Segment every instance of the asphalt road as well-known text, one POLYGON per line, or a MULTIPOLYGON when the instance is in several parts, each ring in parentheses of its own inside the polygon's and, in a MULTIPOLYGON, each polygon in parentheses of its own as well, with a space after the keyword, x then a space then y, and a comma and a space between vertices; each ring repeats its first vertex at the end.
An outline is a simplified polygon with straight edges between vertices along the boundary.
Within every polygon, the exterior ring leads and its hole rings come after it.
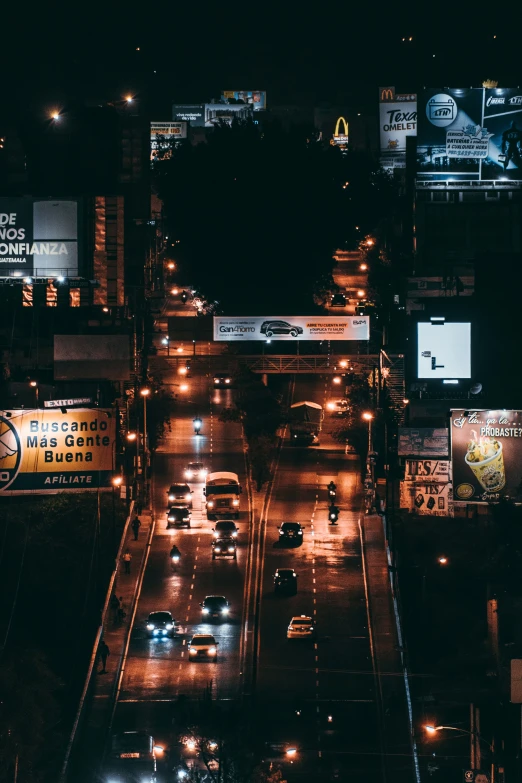
POLYGON ((188 378, 190 399, 179 402, 171 428, 155 457, 153 506, 156 517, 155 532, 136 614, 113 730, 118 731, 147 728, 158 742, 171 745, 170 728, 173 704, 181 695, 196 700, 209 688, 216 699, 237 699, 239 686, 240 631, 247 543, 248 496, 245 491, 241 496, 240 531, 237 562, 231 559, 211 561, 212 523, 203 511, 203 483, 193 483, 193 509, 191 529, 166 529, 167 490, 171 482, 183 480, 183 470, 190 460, 204 461, 210 471, 226 470, 238 473, 243 487, 245 482, 243 446, 239 424, 221 423, 218 419, 219 409, 232 403, 233 390, 219 391, 212 388, 213 378, 188 378), (169 609, 178 623, 175 638, 163 641, 149 639, 144 631, 149 611, 169 609), (212 633, 219 644, 217 663, 188 661, 187 644, 194 632, 212 633), (199 604, 207 594, 224 594, 231 604, 231 616, 226 622, 203 623, 199 604), (173 570, 168 554, 174 542, 179 547, 182 556, 180 565, 173 570), (192 421, 196 414, 203 419, 202 435, 194 436, 192 421))
MULTIPOLYGON (((360 470, 358 460, 332 439, 328 432, 335 423, 327 415, 318 447, 294 448, 285 440, 267 513, 262 590, 257 692, 259 709, 264 718, 267 757, 283 765, 284 776, 289 780, 327 780, 357 781, 410 780, 404 769, 411 773, 411 764, 402 757, 388 764, 388 773, 396 771, 398 777, 384 778, 381 755, 379 716, 373 672, 359 525, 363 524, 360 470), (300 614, 313 615, 317 629, 316 640, 286 640, 286 630, 291 617, 300 614), (277 567, 294 567, 298 575, 298 593, 291 597, 275 596, 273 589, 273 575, 277 567), (282 521, 299 521, 304 527, 303 544, 297 547, 280 545, 277 528, 282 521), (328 524, 326 487, 331 479, 337 484, 337 504, 340 509, 339 526, 333 527, 328 524), (296 749, 292 757, 285 755, 288 748, 296 749)), ((293 401, 309 400, 324 404, 327 399, 337 397, 330 380, 297 378, 293 401)))

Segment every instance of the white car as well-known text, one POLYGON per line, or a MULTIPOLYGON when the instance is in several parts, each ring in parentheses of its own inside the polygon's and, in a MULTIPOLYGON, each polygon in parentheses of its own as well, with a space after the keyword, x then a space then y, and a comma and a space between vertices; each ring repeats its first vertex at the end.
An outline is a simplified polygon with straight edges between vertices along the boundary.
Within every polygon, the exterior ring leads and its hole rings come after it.
POLYGON ((204 659, 206 660, 217 661, 217 650, 218 644, 213 635, 207 634, 194 634, 188 645, 189 656, 189 660, 199 660, 204 659))
POLYGON ((343 417, 347 415, 349 411, 349 406, 347 400, 343 399, 339 399, 335 400, 331 400, 327 403, 326 407, 330 414, 334 416, 343 417))
POLYGON ((206 477, 208 473, 208 468, 206 468, 202 462, 190 462, 187 466, 184 472, 184 478, 188 481, 197 480, 201 481, 205 481, 206 477))
POLYGON ((301 615, 292 617, 287 630, 287 639, 313 638, 315 634, 315 627, 313 619, 309 616, 305 615, 301 615))

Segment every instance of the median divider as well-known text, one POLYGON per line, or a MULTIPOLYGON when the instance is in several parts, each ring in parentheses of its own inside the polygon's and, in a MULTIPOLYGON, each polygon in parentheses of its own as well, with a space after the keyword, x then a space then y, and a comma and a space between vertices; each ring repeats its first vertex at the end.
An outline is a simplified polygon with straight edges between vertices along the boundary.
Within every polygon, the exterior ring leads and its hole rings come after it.
POLYGON ((141 526, 136 542, 130 523, 135 515, 133 502, 127 517, 106 596, 99 626, 94 643, 84 686, 65 755, 59 783, 86 783, 92 781, 101 762, 107 734, 113 719, 115 700, 121 680, 121 673, 129 643, 132 625, 154 528, 153 518, 148 510, 140 514, 141 526), (100 668, 100 645, 103 640, 108 645, 110 653, 107 658, 105 673, 100 668), (120 599, 122 616, 110 605, 113 595, 120 599), (127 574, 122 558, 127 549, 131 556, 130 566, 127 574))

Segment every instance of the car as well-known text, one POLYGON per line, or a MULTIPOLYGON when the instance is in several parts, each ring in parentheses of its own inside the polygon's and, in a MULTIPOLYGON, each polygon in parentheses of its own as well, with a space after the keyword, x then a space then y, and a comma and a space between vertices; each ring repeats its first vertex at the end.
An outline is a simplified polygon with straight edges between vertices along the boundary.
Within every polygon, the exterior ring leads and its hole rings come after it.
POLYGON ((205 596, 205 599, 200 604, 202 611, 202 615, 208 618, 213 618, 222 619, 228 617, 230 611, 230 607, 229 603, 224 596, 215 595, 205 596))
POLYGON ((350 409, 348 403, 346 399, 338 399, 334 400, 327 401, 326 407, 330 414, 334 416, 340 417, 344 417, 348 415, 350 409))
POLYGON ((230 376, 226 375, 214 375, 214 388, 232 388, 234 385, 234 381, 230 376))
POLYGON ((167 494, 169 502, 181 502, 187 504, 189 508, 192 508, 192 495, 193 493, 190 489, 189 485, 185 483, 173 483, 170 487, 167 494))
POLYGON ((313 638, 315 635, 315 627, 313 619, 309 616, 305 615, 293 616, 287 630, 287 639, 313 638))
POLYGON ((276 593, 285 592, 292 594, 297 593, 297 573, 291 568, 277 568, 274 577, 274 589, 276 593))
POLYGON ((330 305, 332 307, 346 307, 346 296, 342 293, 338 293, 333 295, 332 294, 330 305))
POLYGON ((233 559, 237 559, 237 549, 236 542, 230 538, 225 538, 221 539, 215 539, 212 543, 212 557, 213 561, 217 557, 232 557, 233 559))
POLYGON ((203 462, 189 462, 184 471, 184 476, 187 481, 196 480, 204 481, 208 473, 208 468, 206 468, 203 462))
POLYGON ((239 531, 234 521, 228 520, 222 520, 218 521, 213 529, 213 539, 222 538, 232 538, 237 539, 239 531))
POLYGON ((173 637, 175 630, 175 622, 170 611, 162 610, 160 611, 150 612, 146 626, 147 633, 150 638, 158 638, 173 637))
POLYGON ((294 522, 283 522, 279 528, 279 541, 290 541, 301 542, 303 539, 303 531, 302 527, 300 523, 294 522))
POLYGON ((275 334, 291 335, 294 338, 303 333, 303 328, 299 326, 293 325, 285 321, 280 320, 264 321, 260 328, 260 332, 269 338, 275 334))
POLYGON ((189 660, 194 660, 203 659, 217 661, 217 650, 218 644, 213 635, 207 634, 194 634, 188 645, 189 655, 189 660))
POLYGON ((188 506, 179 504, 170 506, 167 512, 167 529, 174 527, 184 527, 191 528, 191 511, 188 506))

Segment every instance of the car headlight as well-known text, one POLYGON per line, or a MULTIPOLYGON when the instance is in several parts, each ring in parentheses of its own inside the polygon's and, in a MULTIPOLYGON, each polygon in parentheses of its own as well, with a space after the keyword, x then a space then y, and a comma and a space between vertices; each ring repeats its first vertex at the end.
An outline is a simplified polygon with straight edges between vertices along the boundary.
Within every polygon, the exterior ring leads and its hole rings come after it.
POLYGON ((166 629, 168 630, 172 630, 174 627, 175 626, 171 623, 167 623, 166 625, 166 629))
POLYGON ((215 378, 214 381, 215 384, 219 384, 220 383, 220 379, 219 378, 215 378))
POLYGON ((235 530, 232 534, 233 539, 234 538, 237 538, 238 534, 237 530, 236 532, 235 530))
POLYGON ((208 649, 208 654, 211 655, 215 655, 217 652, 217 648, 213 646, 208 649))
POLYGON ((199 477, 202 479, 206 477, 207 473, 208 472, 204 469, 202 469, 199 474, 199 477))
POLYGON ((184 472, 186 473, 184 474, 186 479, 191 479, 193 478, 193 474, 192 471, 188 470, 184 472))
POLYGON ((332 411, 335 410, 335 405, 332 403, 328 403, 327 405, 327 409, 332 411))
POLYGON ((211 500, 207 502, 207 506, 210 508, 213 508, 214 506, 214 501, 211 500))
POLYGON ((187 501, 187 502, 191 500, 191 494, 189 493, 188 492, 185 496, 185 501, 187 501))
POLYGON ((215 552, 221 552, 221 547, 215 547, 215 552))
POLYGON ((216 539, 220 536, 219 535, 218 532, 214 531, 213 534, 213 538, 216 539))
POLYGON ((202 609, 202 613, 205 614, 209 614, 209 610, 210 611, 207 607, 205 607, 202 609))
POLYGON ((198 654, 197 653, 197 649, 191 647, 189 650, 189 654, 192 655, 198 654))
POLYGON ((146 627, 147 627, 147 630, 154 630, 155 626, 154 624, 150 623, 148 623, 146 627))
POLYGON ((239 499, 233 499, 233 506, 239 506, 239 501, 240 503, 239 499))
POLYGON ((230 380, 228 377, 226 380, 225 378, 225 383, 228 384, 230 384, 230 380))
POLYGON ((168 521, 175 521, 175 517, 171 515, 168 516, 168 521))
POLYGON ((227 615, 229 613, 229 609, 225 607, 225 608, 222 609, 222 614, 227 615))
POLYGON ((232 553, 236 550, 235 549, 233 546, 229 546, 228 548, 228 552, 231 553, 232 553))
POLYGON ((298 535, 302 535, 303 534, 302 531, 298 531, 298 535))
POLYGON ((168 500, 170 501, 174 501, 175 500, 175 496, 173 494, 169 494, 168 496, 168 500))
POLYGON ((190 517, 188 516, 184 517, 183 516, 183 521, 189 521, 190 517))

